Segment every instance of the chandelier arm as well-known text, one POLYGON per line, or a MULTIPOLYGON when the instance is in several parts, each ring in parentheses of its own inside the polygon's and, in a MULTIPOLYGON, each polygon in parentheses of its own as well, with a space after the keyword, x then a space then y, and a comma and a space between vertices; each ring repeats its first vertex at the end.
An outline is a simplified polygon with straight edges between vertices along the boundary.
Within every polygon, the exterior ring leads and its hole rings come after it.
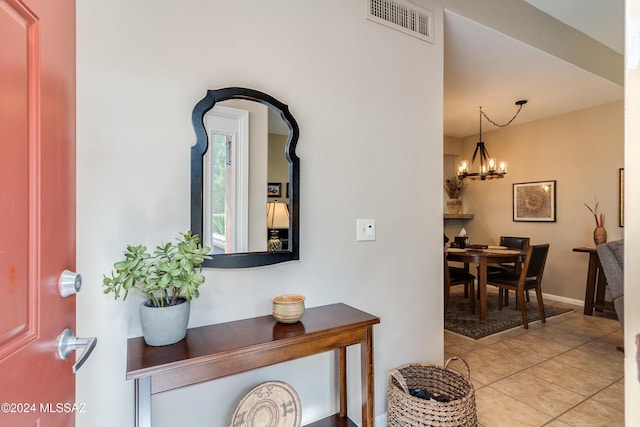
MULTIPOLYGON (((472 157, 471 164, 472 166, 474 163, 479 150, 479 144, 477 144, 472 157)), ((482 151, 480 151, 481 156, 482 158, 482 151)))
POLYGON ((480 152, 480 166, 481 168, 487 164, 488 160, 488 153, 484 144, 485 143, 481 143, 480 152))
POLYGON ((489 161, 487 160, 491 157, 483 144, 483 154, 482 156, 484 161, 489 161))

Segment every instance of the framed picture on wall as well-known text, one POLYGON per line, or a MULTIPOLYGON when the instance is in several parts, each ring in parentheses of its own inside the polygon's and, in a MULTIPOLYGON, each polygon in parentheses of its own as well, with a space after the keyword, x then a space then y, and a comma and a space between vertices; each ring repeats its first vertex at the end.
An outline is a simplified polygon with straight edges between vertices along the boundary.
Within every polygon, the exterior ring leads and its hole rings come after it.
POLYGON ((619 171, 619 226, 624 228, 624 168, 620 168, 619 171))
POLYGON ((281 197, 281 183, 268 183, 267 192, 267 196, 270 197, 281 197))
POLYGON ((556 180, 551 181, 545 181, 518 183, 513 183, 513 221, 530 222, 556 222, 556 180))

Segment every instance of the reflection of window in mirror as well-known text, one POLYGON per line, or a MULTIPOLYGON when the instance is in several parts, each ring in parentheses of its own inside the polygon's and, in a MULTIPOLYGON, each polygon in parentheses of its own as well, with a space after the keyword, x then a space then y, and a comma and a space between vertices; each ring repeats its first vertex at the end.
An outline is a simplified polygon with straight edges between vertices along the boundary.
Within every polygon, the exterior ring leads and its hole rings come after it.
MULTIPOLYGON (((205 126, 210 146, 204 156, 204 177, 205 189, 203 193, 204 220, 203 243, 213 248, 213 254, 255 252, 266 251, 269 233, 266 223, 266 211, 267 201, 289 202, 286 192, 290 171, 285 149, 289 136, 289 129, 278 113, 262 104, 244 100, 229 100, 216 104, 205 116, 205 126), (281 197, 267 197, 267 182, 280 183, 281 197)), ((286 229, 280 232, 286 240, 288 233, 286 229)))
POLYGON ((211 181, 212 188, 211 195, 211 229, 213 253, 224 253, 234 251, 235 245, 230 230, 234 225, 235 204, 232 198, 233 179, 235 162, 232 161, 235 143, 235 136, 214 131, 210 135, 211 168, 212 172, 211 181), (230 218, 229 222, 225 218, 230 218))
POLYGON ((209 219, 204 221, 203 244, 212 247, 213 254, 240 252, 248 251, 248 193, 247 188, 249 169, 249 144, 248 123, 249 113, 245 110, 220 106, 215 106, 206 116, 205 125, 210 144, 209 149, 204 156, 204 178, 209 190, 204 193, 204 218, 209 219))

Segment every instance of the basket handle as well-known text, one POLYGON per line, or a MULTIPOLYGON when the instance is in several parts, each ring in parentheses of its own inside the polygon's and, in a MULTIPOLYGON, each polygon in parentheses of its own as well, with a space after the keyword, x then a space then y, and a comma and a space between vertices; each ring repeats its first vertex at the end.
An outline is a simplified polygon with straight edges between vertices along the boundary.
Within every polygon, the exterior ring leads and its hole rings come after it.
POLYGON ((404 378, 398 369, 394 369, 389 372, 389 374, 392 378, 396 380, 402 389, 406 394, 410 394, 408 387, 404 378))
POLYGON ((449 363, 456 360, 462 362, 466 368, 467 372, 467 379, 470 380, 471 378, 470 372, 470 368, 466 361, 456 356, 454 356, 450 358, 445 362, 444 368, 448 370, 449 363))

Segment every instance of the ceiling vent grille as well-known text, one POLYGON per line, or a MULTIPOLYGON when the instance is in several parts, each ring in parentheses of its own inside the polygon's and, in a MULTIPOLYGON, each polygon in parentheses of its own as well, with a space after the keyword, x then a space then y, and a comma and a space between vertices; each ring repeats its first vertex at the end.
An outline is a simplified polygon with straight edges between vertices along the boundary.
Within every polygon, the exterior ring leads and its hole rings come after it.
POLYGON ((402 0, 368 0, 368 4, 367 19, 426 41, 432 43, 434 42, 433 33, 433 12, 422 8, 402 0))

